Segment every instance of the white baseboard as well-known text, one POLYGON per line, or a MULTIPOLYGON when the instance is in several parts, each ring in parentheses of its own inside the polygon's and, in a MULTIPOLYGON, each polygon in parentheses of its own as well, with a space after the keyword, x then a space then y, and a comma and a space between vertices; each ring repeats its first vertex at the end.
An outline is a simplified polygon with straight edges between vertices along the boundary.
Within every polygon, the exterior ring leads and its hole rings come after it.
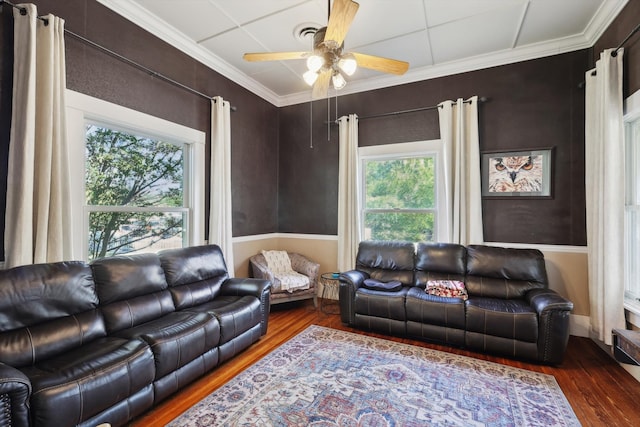
POLYGON ((579 315, 570 315, 570 335, 589 338, 590 322, 589 316, 579 315))

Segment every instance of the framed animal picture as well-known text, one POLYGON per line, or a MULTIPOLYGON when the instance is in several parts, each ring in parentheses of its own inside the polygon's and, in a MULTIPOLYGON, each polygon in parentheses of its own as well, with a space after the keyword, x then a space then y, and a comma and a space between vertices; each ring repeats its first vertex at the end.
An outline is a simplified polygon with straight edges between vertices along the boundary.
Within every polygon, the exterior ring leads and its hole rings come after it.
POLYGON ((553 148, 542 149, 505 152, 485 152, 482 156, 482 196, 487 197, 527 197, 552 198, 552 160, 553 148))

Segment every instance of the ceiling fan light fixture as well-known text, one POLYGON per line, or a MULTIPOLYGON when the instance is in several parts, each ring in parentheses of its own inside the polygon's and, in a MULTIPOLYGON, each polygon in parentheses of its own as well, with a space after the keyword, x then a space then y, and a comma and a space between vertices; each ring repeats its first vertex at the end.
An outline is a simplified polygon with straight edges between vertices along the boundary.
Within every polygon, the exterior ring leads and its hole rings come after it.
POLYGON ((318 77, 318 73, 314 71, 310 70, 303 74, 303 78, 305 82, 306 83, 310 86, 313 86, 318 77))
POLYGON ((357 68, 357 63, 356 59, 354 55, 350 53, 344 53, 338 62, 338 67, 348 76, 352 76, 355 72, 357 68))
POLYGON ((309 56, 306 62, 306 63, 308 70, 314 72, 314 73, 319 71, 322 66, 324 65, 324 61, 323 57, 318 55, 314 53, 313 55, 309 56))
POLYGON ((332 77, 332 81, 333 85, 336 90, 340 90, 344 88, 346 85, 346 81, 342 75, 339 71, 334 72, 334 73, 332 77))

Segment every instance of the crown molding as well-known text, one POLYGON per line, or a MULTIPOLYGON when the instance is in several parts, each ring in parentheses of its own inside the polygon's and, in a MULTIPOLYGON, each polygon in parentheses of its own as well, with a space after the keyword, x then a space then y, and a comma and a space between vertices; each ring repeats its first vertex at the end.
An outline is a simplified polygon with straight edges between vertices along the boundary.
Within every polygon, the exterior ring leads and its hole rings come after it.
MULTIPOLYGON (((254 80, 241 71, 197 44, 176 30, 164 21, 150 14, 136 2, 111 0, 96 0, 101 4, 169 44, 183 52, 232 81, 275 105, 280 107, 280 97, 272 91, 254 80)), ((209 94, 213 97, 217 94, 209 94)))
MULTIPOLYGON (((384 88, 493 67, 575 51, 592 47, 628 2, 630 0, 605 0, 583 33, 568 37, 487 54, 441 64, 412 69, 403 76, 384 75, 362 81, 349 82, 346 88, 340 91, 337 95, 345 95, 384 88)), ((196 44, 162 20, 150 14, 135 2, 129 2, 113 0, 96 0, 100 3, 154 35, 192 57, 215 71, 277 107, 287 106, 311 101, 311 90, 283 96, 279 96, 244 73, 210 52, 196 44)))

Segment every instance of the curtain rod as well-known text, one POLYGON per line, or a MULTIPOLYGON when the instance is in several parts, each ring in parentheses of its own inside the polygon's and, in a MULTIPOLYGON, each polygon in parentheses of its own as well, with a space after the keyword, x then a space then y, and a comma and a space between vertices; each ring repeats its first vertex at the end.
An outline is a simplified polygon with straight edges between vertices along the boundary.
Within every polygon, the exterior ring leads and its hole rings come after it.
POLYGON ((638 24, 628 35, 619 45, 612 53, 613 58, 617 56, 618 49, 619 51, 629 39, 640 30, 640 24, 638 24))
MULTIPOLYGON (((366 116, 358 117, 358 121, 369 119, 398 115, 402 114, 418 112, 422 111, 433 110, 439 108, 439 105, 432 106, 420 107, 419 108, 403 110, 384 113, 366 116)), ((478 102, 480 103, 488 101, 489 97, 478 97, 478 102)), ((325 124, 338 124, 338 120, 333 121, 325 121, 325 124)), ((471 100, 466 100, 462 103, 471 103, 471 100)))
MULTIPOLYGON (((627 36, 618 46, 616 49, 611 52, 611 57, 616 57, 618 53, 619 50, 623 48, 625 43, 639 31, 640 31, 640 24, 638 24, 627 36)), ((587 82, 582 82, 577 85, 581 89, 585 87, 586 83, 587 82)), ((591 76, 593 76, 597 75, 597 73, 595 69, 591 72, 591 76)))
MULTIPOLYGON (((122 61, 145 72, 151 76, 159 79, 199 96, 215 102, 215 98, 205 94, 153 70, 143 65, 92 41, 65 28, 65 33, 122 61)), ((27 9, 16 5, 6 0, 0 0, 0 6, 4 3, 20 11, 21 15, 27 15, 27 9)), ((48 20, 38 15, 37 18, 45 23, 45 25, 48 25, 48 20)), ((238 107, 230 106, 231 111, 236 111, 238 107)))

